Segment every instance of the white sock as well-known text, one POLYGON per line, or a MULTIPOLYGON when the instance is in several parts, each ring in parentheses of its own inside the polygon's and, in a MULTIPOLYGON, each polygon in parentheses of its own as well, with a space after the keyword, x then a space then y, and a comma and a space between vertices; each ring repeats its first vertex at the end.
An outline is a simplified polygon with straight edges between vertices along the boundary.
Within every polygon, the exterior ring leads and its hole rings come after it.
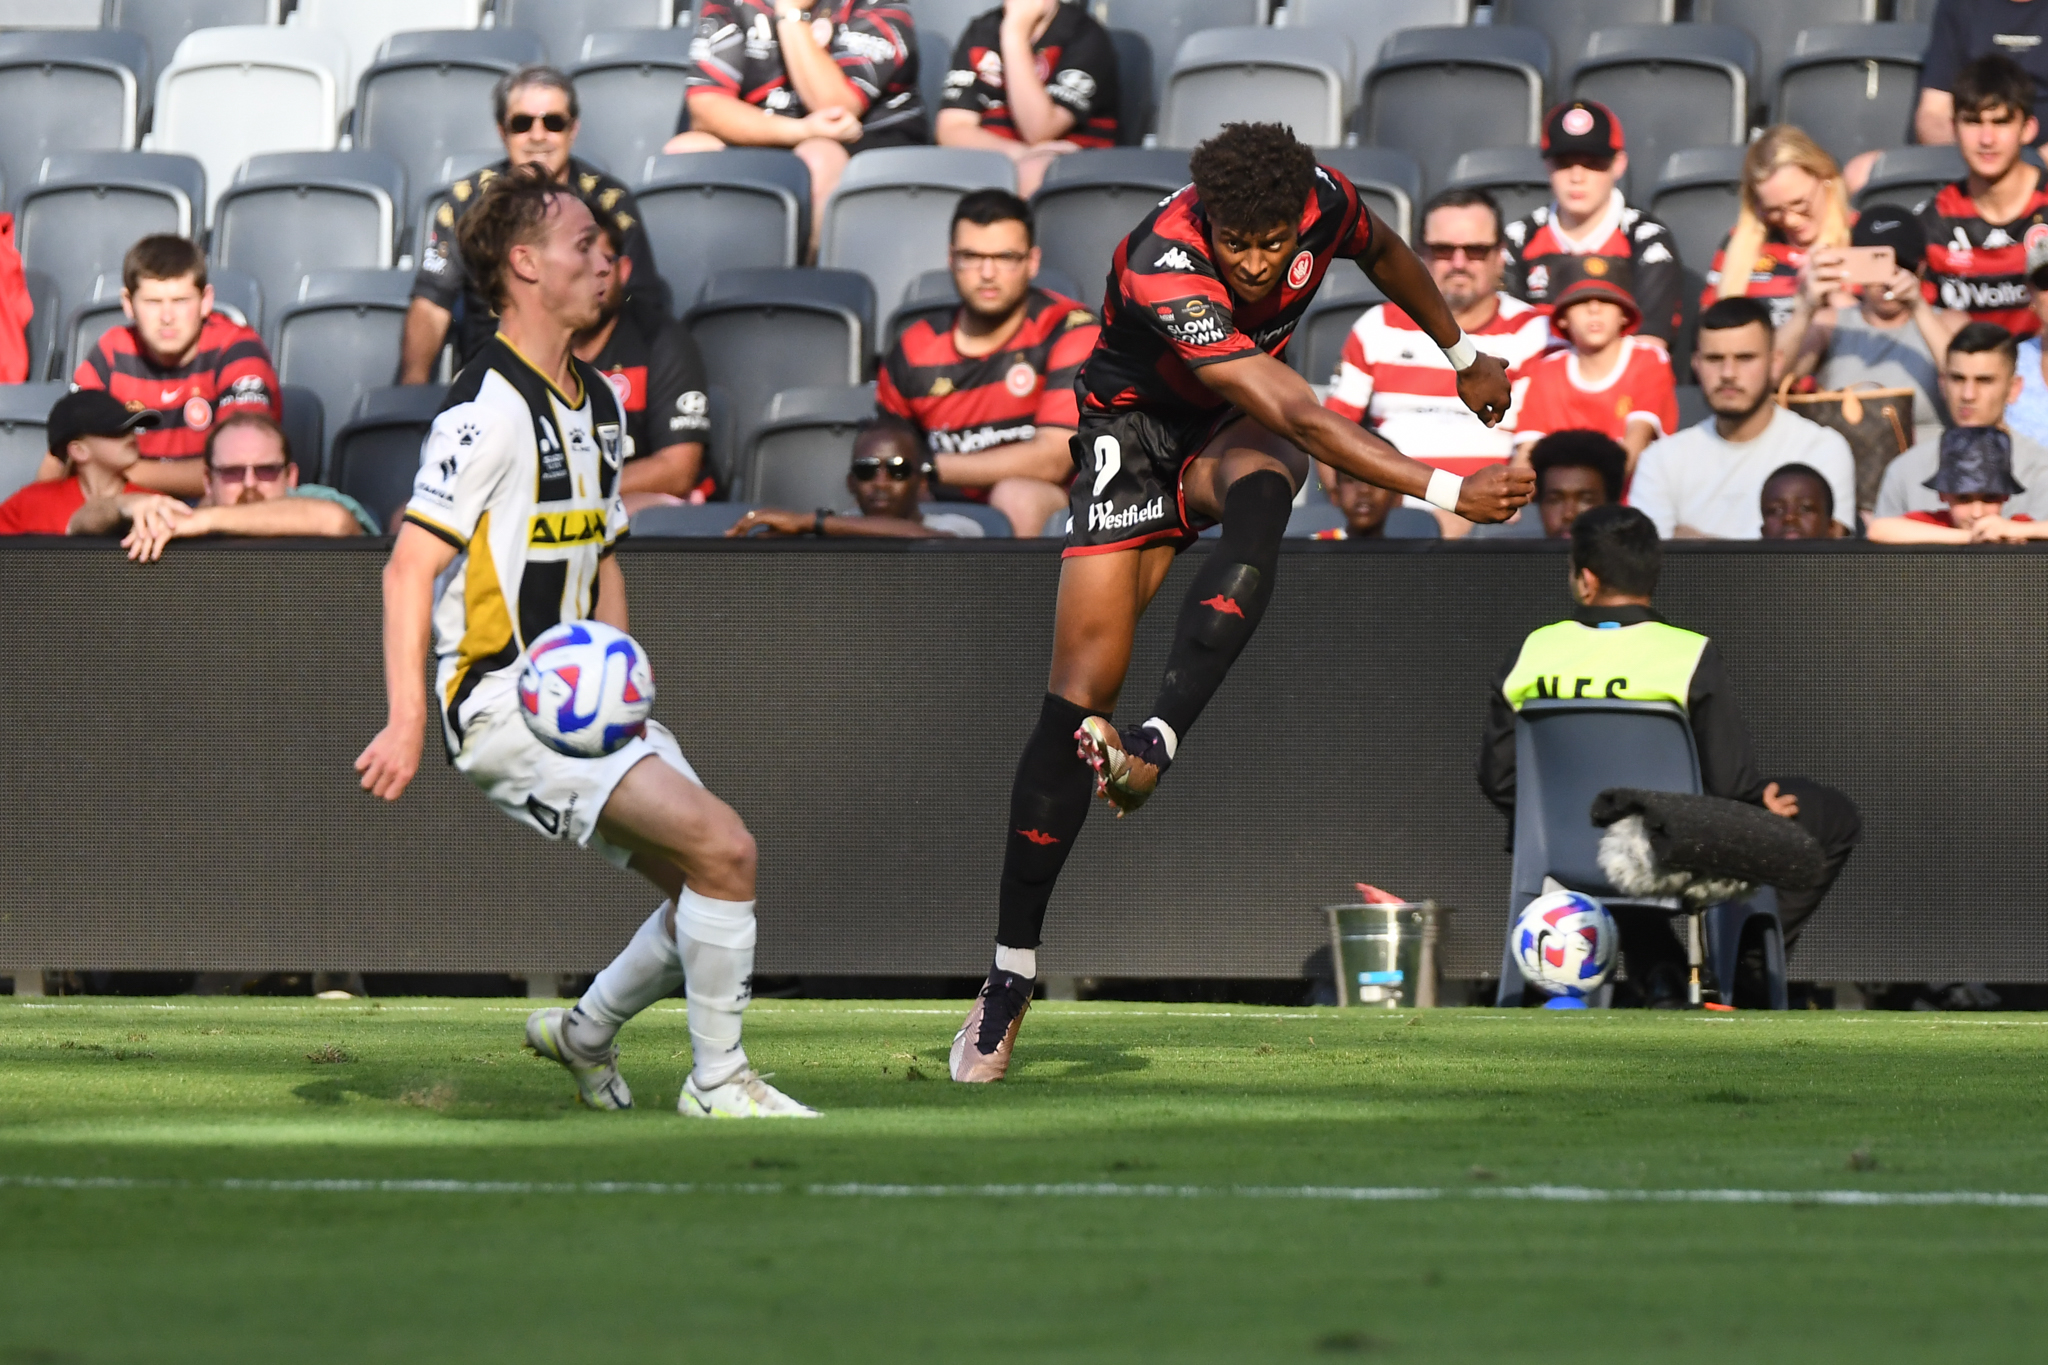
POLYGON ((685 975, 689 1026, 693 1052, 693 1075, 701 1089, 721 1084, 748 1066, 741 1042, 741 1016, 750 998, 756 938, 755 901, 714 900, 686 888, 677 899, 676 930, 685 975))
POLYGON ((672 903, 665 901, 639 929, 624 950, 597 977, 569 1015, 564 1029, 568 1046, 585 1056, 598 1057, 606 1052, 621 1025, 659 999, 668 997, 684 981, 681 957, 664 921, 672 903))
POLYGON ((1156 716, 1144 722, 1143 728, 1152 728, 1159 737, 1170 761, 1177 756, 1178 735, 1168 723, 1156 716))
POLYGON ((997 969, 1030 979, 1036 979, 1036 964, 1035 949, 1020 949, 998 945, 995 954, 995 965, 997 969))

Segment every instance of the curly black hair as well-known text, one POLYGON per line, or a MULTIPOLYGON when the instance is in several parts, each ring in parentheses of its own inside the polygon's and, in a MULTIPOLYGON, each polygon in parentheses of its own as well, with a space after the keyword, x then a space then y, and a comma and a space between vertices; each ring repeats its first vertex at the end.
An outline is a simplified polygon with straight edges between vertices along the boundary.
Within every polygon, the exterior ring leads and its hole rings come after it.
POLYGON ((1231 123, 1194 150, 1190 160, 1191 173, 1204 209, 1213 223, 1238 230, 1255 231, 1296 222, 1313 184, 1316 162, 1313 150, 1297 140, 1289 126, 1265 123, 1231 123))

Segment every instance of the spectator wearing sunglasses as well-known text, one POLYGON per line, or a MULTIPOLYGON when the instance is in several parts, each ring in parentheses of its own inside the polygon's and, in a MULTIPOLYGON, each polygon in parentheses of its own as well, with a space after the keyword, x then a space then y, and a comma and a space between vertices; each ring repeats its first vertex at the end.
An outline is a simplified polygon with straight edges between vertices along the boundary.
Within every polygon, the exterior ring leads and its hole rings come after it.
POLYGON ((1679 326, 1683 278, 1674 237, 1662 222, 1627 204, 1619 186, 1629 165, 1621 123, 1608 108, 1593 101, 1574 101, 1554 108, 1545 120, 1541 144, 1554 196, 1551 203, 1506 226, 1506 289, 1526 301, 1548 308, 1562 284, 1558 267, 1580 257, 1605 257, 1614 276, 1628 278, 1642 317, 1638 335, 1669 348, 1679 326))
POLYGON ((382 532, 378 519, 353 498, 331 487, 298 483, 299 472, 282 428, 264 413, 246 412, 229 416, 212 430, 206 449, 206 494, 186 516, 162 523, 137 523, 123 543, 135 558, 156 560, 169 540, 211 535, 258 537, 348 537, 382 532))
MULTIPOLYGON (((1450 361, 1409 315, 1391 302, 1366 310, 1347 337, 1326 407, 1375 431, 1407 456, 1462 477, 1481 467, 1506 461, 1513 452, 1513 431, 1526 381, 1511 380, 1512 406, 1498 426, 1489 428, 1462 402, 1450 361)), ((1478 351, 1501 358, 1512 376, 1552 343, 1544 312, 1502 291, 1502 217, 1496 202, 1482 190, 1445 190, 1425 204, 1420 251, 1445 302, 1478 351)), ((1412 499, 1411 504, 1434 512, 1446 536, 1464 535, 1471 527, 1461 518, 1412 499)), ((1320 469, 1325 488, 1336 488, 1334 470, 1320 469)))
POLYGON ((847 484, 861 512, 851 517, 825 507, 806 512, 761 508, 748 511, 726 534, 739 538, 760 531, 770 535, 917 539, 922 538, 980 538, 985 534, 979 523, 961 514, 925 509, 928 469, 923 442, 916 428, 901 418, 883 415, 860 424, 854 443, 847 484))
POLYGON ((570 186, 624 235, 625 253, 633 262, 628 306, 652 322, 669 313, 669 293, 657 270, 635 199, 625 183, 572 155, 578 129, 579 105, 572 81, 556 68, 531 64, 506 75, 493 90, 494 114, 507 157, 452 185, 449 200, 435 211, 421 255, 403 336, 399 383, 429 383, 444 344, 452 333, 458 370, 494 335, 498 321, 487 297, 471 279, 456 245, 456 224, 483 184, 518 164, 539 163, 556 183, 570 186))

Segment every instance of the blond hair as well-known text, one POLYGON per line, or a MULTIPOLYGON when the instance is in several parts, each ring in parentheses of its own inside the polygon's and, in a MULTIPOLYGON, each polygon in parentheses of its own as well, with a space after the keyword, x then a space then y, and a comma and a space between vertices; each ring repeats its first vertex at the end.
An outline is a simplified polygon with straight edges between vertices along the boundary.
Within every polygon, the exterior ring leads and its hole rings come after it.
POLYGON ((1715 294, 1719 299, 1746 295, 1752 266, 1769 234, 1758 199, 1759 186, 1780 170, 1795 166, 1829 185, 1817 246, 1838 247, 1850 244, 1851 214, 1840 170, 1835 160, 1801 129, 1790 125, 1777 125, 1766 129, 1748 149, 1743 163, 1739 216, 1723 254, 1722 275, 1715 294))

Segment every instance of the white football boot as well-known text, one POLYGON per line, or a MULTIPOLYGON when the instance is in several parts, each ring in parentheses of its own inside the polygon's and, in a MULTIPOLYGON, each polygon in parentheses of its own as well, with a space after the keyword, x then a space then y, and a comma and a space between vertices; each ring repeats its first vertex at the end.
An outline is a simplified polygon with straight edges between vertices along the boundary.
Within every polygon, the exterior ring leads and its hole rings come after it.
POLYGON ((693 1073, 686 1081, 678 1101, 678 1112, 686 1117, 720 1119, 735 1118, 816 1118, 822 1115, 767 1084, 766 1078, 747 1067, 716 1087, 700 1088, 693 1073))
POLYGON ((535 1010, 527 1020, 525 1032, 527 1048, 538 1056, 556 1062, 568 1070, 578 1086, 578 1102, 590 1108, 600 1110, 627 1110, 633 1107, 631 1093, 616 1067, 618 1048, 614 1045, 600 1059, 587 1059, 569 1049, 562 1029, 569 1011, 561 1006, 535 1010))

